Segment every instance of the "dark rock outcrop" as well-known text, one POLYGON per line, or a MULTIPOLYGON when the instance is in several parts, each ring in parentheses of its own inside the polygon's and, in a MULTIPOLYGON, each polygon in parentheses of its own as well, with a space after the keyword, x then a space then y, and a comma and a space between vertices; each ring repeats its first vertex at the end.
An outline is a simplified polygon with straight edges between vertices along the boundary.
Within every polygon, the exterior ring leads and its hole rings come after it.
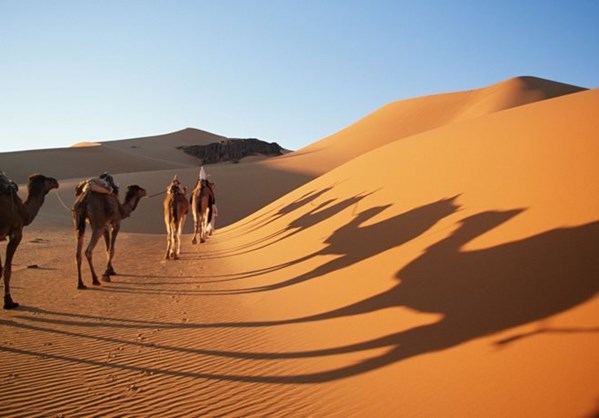
POLYGON ((267 156, 278 156, 283 154, 284 149, 275 142, 270 143, 253 138, 247 139, 227 139, 205 145, 189 145, 177 147, 186 153, 201 159, 203 164, 210 164, 227 161, 236 162, 247 156, 261 154, 267 156))

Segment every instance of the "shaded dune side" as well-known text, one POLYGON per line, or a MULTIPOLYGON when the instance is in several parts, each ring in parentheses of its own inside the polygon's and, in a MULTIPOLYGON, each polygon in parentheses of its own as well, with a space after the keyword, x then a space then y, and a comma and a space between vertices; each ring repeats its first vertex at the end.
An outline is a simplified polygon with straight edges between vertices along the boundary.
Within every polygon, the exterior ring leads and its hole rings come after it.
POLYGON ((0 153, 0 169, 6 172, 8 176, 18 183, 26 183, 28 176, 35 172, 42 173, 60 179, 69 179, 96 176, 106 171, 116 174, 171 169, 177 169, 198 166, 200 161, 175 148, 182 145, 205 144, 223 139, 223 137, 195 129, 189 128, 173 133, 149 137, 98 142, 94 146, 48 149, 0 153))
POLYGON ((114 173, 125 173, 175 168, 190 167, 190 164, 170 160, 149 158, 144 156, 137 156, 133 158, 129 153, 118 150, 106 148, 104 145, 94 147, 84 147, 0 153, 0 167, 10 178, 20 184, 25 184, 32 173, 40 173, 60 179, 85 178, 96 176, 106 171, 114 173))
POLYGON ((196 166, 200 164, 200 160, 183 152, 177 147, 193 145, 205 145, 227 139, 227 138, 219 135, 193 128, 187 128, 182 130, 162 135, 113 141, 107 141, 102 143, 105 147, 122 151, 130 154, 132 158, 138 157, 153 159, 157 161, 169 161, 187 164, 191 166, 196 166))

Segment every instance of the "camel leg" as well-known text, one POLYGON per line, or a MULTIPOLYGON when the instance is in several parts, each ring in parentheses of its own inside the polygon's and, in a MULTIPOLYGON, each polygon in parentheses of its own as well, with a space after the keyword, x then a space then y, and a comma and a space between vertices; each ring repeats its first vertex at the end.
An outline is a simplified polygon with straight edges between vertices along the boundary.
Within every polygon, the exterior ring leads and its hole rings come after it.
POLYGON ((198 222, 199 213, 198 212, 197 202, 195 197, 193 197, 190 202, 190 210, 192 214, 193 218, 193 230, 192 245, 197 245, 198 222))
POLYGON ((167 259, 174 258, 175 248, 175 227, 173 223, 171 223, 168 228, 167 241, 167 250, 165 256, 167 259))
POLYGON ((78 278, 78 289, 87 289, 87 286, 84 285, 82 278, 81 268, 82 260, 82 255, 83 239, 85 230, 81 231, 77 231, 77 239, 76 258, 78 278))
POLYGON ((199 217, 198 226, 200 241, 200 243, 204 243, 205 241, 203 230, 204 218, 203 214, 200 214, 199 217))
POLYGON ((104 275, 107 276, 116 275, 115 269, 114 271, 111 261, 112 259, 111 253, 111 249, 113 245, 111 242, 111 235, 109 230, 104 231, 104 237, 106 248, 106 253, 108 261, 107 267, 105 272, 104 275))
POLYGON ((170 257, 171 247, 171 230, 170 226, 167 226, 167 244, 164 258, 167 259, 171 258, 170 257))
POLYGON ((108 258, 107 267, 105 272, 102 277, 102 280, 106 282, 111 282, 110 275, 114 275, 116 274, 112 266, 112 260, 114 256, 115 252, 115 245, 117 236, 120 229, 120 225, 119 224, 113 225, 111 234, 110 235, 110 240, 108 254, 108 258))
POLYGON ((3 274, 4 278, 4 309, 12 309, 16 308, 20 305, 13 301, 10 294, 10 282, 12 271, 12 260, 18 246, 22 238, 22 233, 23 232, 19 231, 10 236, 10 240, 7 246, 6 257, 3 274))
POLYGON ((194 216, 194 225, 192 241, 192 245, 196 245, 197 243, 197 236, 199 228, 200 223, 196 214, 194 212, 193 218, 194 216))
POLYGON ((179 226, 179 252, 181 252, 181 235, 183 235, 183 228, 185 225, 185 220, 187 217, 187 215, 183 215, 181 218, 181 223, 179 226))
POLYGON ((207 233, 207 229, 209 214, 209 209, 208 209, 202 214, 201 218, 200 235, 200 242, 203 243, 206 241, 207 233))
POLYGON ((167 237, 167 243, 166 250, 164 258, 168 260, 170 256, 171 240, 171 230, 170 221, 169 217, 165 214, 165 225, 167 233, 166 235, 167 237))
POLYGON ((100 285, 95 271, 93 265, 92 258, 93 254, 93 250, 100 238, 104 232, 103 228, 102 229, 94 230, 93 229, 90 241, 86 249, 85 253, 90 269, 92 276, 92 283, 95 285, 100 285))
POLYGON ((177 230, 177 244, 176 253, 177 257, 180 253, 181 247, 181 237, 183 228, 185 221, 186 216, 184 215, 183 215, 180 220, 177 230))
POLYGON ((178 240, 177 233, 177 225, 178 224, 174 223, 171 226, 171 240, 170 249, 172 257, 174 260, 178 259, 177 244, 178 246, 177 238, 178 240))

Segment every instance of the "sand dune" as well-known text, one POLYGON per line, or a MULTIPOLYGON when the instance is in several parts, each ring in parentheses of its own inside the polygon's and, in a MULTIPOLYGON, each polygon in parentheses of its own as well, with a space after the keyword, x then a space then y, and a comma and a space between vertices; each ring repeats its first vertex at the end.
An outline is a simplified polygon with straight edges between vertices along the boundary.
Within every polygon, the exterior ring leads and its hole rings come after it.
MULTIPOLYGON (((0 377, 5 390, 0 409, 10 416, 395 416, 594 416, 599 410, 599 395, 595 383, 599 368, 598 280, 599 222, 599 172, 596 168, 599 89, 587 90, 525 76, 480 89, 391 103, 351 126, 304 149, 279 158, 206 167, 218 186, 219 222, 226 226, 202 245, 192 248, 186 235, 181 261, 163 262, 164 239, 159 197, 143 200, 125 227, 117 246, 115 281, 88 291, 77 291, 70 216, 52 193, 27 233, 15 260, 12 295, 24 306, 2 313, 0 332, 0 377)), ((197 178, 197 168, 174 156, 173 167, 151 159, 169 140, 138 140, 139 149, 125 143, 98 146, 112 156, 127 152, 138 165, 147 158, 152 168, 118 172, 120 184, 141 183, 151 193, 161 190, 175 173, 188 185, 197 178)), ((67 201, 77 180, 63 166, 60 194, 67 201)), ((14 161, 29 153, 10 153, 1 161, 14 161)), ((103 262, 102 248, 93 255, 99 270, 103 262)))
POLYGON ((298 151, 297 155, 293 155, 294 162, 293 166, 297 168, 305 166, 307 170, 314 170, 319 175, 353 158, 371 150, 397 140, 430 130, 455 122, 478 117, 491 113, 584 90, 583 88, 532 77, 517 77, 484 88, 468 91, 441 94, 394 102, 381 108, 352 125, 328 137, 314 143, 298 151), (302 155, 319 155, 321 160, 316 169, 302 161, 302 155))
POLYGON ((61 179, 80 178, 87 178, 99 175, 105 171, 124 173, 175 168, 186 168, 192 166, 176 161, 158 160, 153 158, 143 157, 132 158, 129 153, 122 151, 108 148, 103 146, 83 147, 59 149, 39 150, 5 153, 0 154, 0 163, 9 177, 20 184, 24 184, 31 173, 38 172, 61 179))

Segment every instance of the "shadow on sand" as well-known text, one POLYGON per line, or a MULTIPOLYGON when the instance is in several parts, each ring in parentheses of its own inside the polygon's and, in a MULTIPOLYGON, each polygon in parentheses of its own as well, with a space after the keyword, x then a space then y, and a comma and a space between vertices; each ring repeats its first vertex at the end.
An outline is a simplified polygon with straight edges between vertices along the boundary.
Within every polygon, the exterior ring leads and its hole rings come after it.
MULTIPOLYGON (((427 248, 425 252, 396 272, 397 284, 387 291, 341 308, 309 316, 281 321, 192 324, 134 321, 116 318, 97 318, 81 315, 50 313, 71 318, 54 320, 32 316, 22 316, 25 320, 76 326, 92 326, 101 319, 103 327, 147 327, 200 329, 205 328, 248 328, 312 322, 366 314, 390 307, 403 306, 419 311, 440 314, 442 318, 437 322, 354 344, 309 351, 287 352, 253 352, 209 350, 151 345, 156 349, 184 352, 190 354, 261 360, 320 357, 386 347, 385 353, 349 365, 317 373, 269 376, 201 373, 151 369, 158 374, 248 382, 302 384, 323 383, 364 373, 423 354, 441 351, 478 338, 495 334, 517 326, 543 320, 572 308, 596 296, 599 289, 599 222, 547 231, 527 238, 483 249, 468 251, 463 249, 468 242, 518 215, 523 209, 509 211, 487 211, 462 219, 454 232, 427 248)), ((339 258, 328 262, 305 274, 272 285, 238 290, 242 292, 261 292, 294 285, 346 267, 412 240, 423 234, 440 220, 456 212, 455 198, 440 200, 378 223, 362 225, 386 207, 373 208, 360 213, 349 223, 336 231, 326 240, 327 248, 294 261, 299 262, 324 254, 340 254, 339 258)), ((545 333, 568 333, 598 332, 599 328, 545 328, 496 341, 497 346, 504 347, 517 341, 545 333)), ((113 337, 90 336, 83 332, 60 331, 11 321, 2 321, 3 326, 23 327, 93 339, 103 338, 119 344, 132 344, 113 337)), ((2 346, 0 350, 34 356, 38 353, 2 346)), ((134 366, 101 363, 102 366, 136 370, 134 366)), ((56 355, 58 360, 79 362, 83 360, 56 355)))

